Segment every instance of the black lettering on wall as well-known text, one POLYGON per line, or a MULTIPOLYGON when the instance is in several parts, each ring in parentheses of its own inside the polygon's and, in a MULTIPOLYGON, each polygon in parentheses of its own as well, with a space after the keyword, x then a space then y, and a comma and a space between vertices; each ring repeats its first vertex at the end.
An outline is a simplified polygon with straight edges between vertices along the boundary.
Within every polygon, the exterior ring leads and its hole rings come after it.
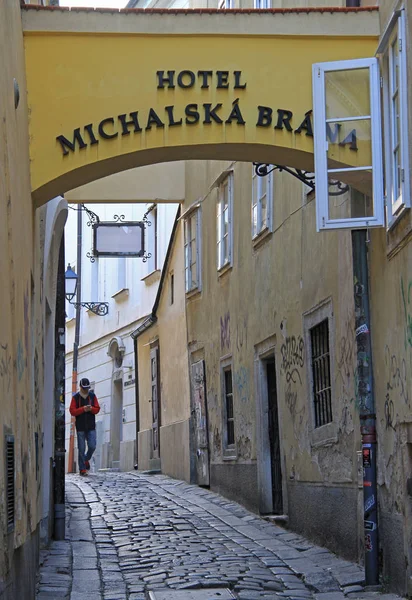
POLYGON ((219 89, 225 89, 229 88, 228 77, 230 72, 226 71, 216 71, 217 77, 217 86, 215 86, 219 89))
POLYGON ((166 83, 168 88, 172 88, 172 90, 175 86, 174 83, 174 79, 175 71, 171 70, 170 70, 168 71, 167 72, 167 76, 164 75, 165 71, 157 71, 158 85, 158 89, 164 89, 166 83))
POLYGON ((106 124, 110 124, 114 126, 114 119, 112 118, 107 118, 102 120, 99 124, 98 128, 99 136, 104 139, 112 139, 118 136, 118 132, 116 131, 112 133, 107 133, 104 128, 106 124))
POLYGON ((199 120, 200 116, 199 117, 198 106, 197 104, 190 104, 186 106, 185 111, 186 118, 185 120, 186 124, 190 125, 195 124, 200 121, 199 120))
POLYGON ((57 136, 56 139, 61 145, 63 155, 67 155, 69 151, 75 152, 76 141, 80 150, 88 146, 84 141, 80 133, 80 128, 76 128, 73 133, 73 142, 72 142, 62 135, 57 136))
POLYGON ((149 130, 150 130, 152 126, 152 125, 156 125, 156 127, 160 128, 164 128, 164 124, 153 108, 150 108, 146 128, 144 129, 149 130))
POLYGON ((337 123, 336 123, 333 132, 329 123, 326 123, 326 135, 328 140, 333 143, 336 143, 338 139, 341 127, 341 124, 337 123))
POLYGON ((198 71, 198 77, 201 77, 202 79, 202 83, 201 88, 204 89, 209 88, 209 78, 211 78, 213 74, 213 72, 211 71, 198 71))
POLYGON ((245 120, 244 120, 238 103, 239 99, 238 97, 233 103, 233 107, 231 112, 227 120, 226 119, 226 123, 231 124, 232 120, 236 120, 239 125, 245 125, 245 120))
POLYGON ((299 126, 294 132, 300 134, 303 130, 306 131, 305 135, 313 137, 313 133, 312 122, 311 118, 312 110, 309 111, 305 113, 305 117, 301 124, 299 126))
POLYGON ((118 118, 121 124, 122 128, 122 136, 130 134, 129 126, 134 126, 134 133, 143 131, 142 130, 139 124, 138 117, 138 111, 134 111, 128 114, 131 118, 130 120, 126 120, 126 114, 118 115, 118 118))
POLYGON ((86 130, 88 134, 90 139, 90 145, 98 144, 99 142, 99 140, 95 137, 92 124, 87 124, 89 125, 84 126, 85 132, 86 130))
POLYGON ((168 115, 169 123, 168 123, 170 127, 172 126, 181 125, 183 121, 181 117, 179 121, 175 121, 173 111, 174 111, 174 107, 173 105, 171 106, 166 106, 165 109, 167 111, 168 115))
POLYGON ((275 124, 275 129, 282 129, 285 127, 288 131, 292 132, 292 127, 290 123, 291 118, 293 117, 293 113, 291 111, 282 109, 278 109, 278 118, 276 126, 275 124))
POLYGON ((179 73, 179 74, 177 78, 177 82, 179 87, 186 89, 186 88, 190 88, 194 86, 196 77, 195 76, 194 72, 193 72, 189 70, 184 70, 179 73), (184 83, 184 78, 189 79, 188 83, 184 83))
POLYGON ((349 133, 345 138, 343 141, 339 142, 339 145, 342 146, 349 145, 350 150, 354 150, 356 151, 358 150, 357 141, 357 134, 355 129, 354 129, 349 132, 349 133))
POLYGON ((234 71, 235 81, 234 89, 245 89, 247 84, 246 83, 242 84, 241 85, 240 80, 242 73, 241 71, 234 71))
POLYGON ((212 119, 217 123, 221 124, 223 121, 220 117, 220 116, 216 114, 216 111, 220 109, 223 105, 220 103, 216 104, 212 109, 212 104, 206 103, 203 106, 205 110, 205 117, 203 123, 206 124, 211 124, 212 120, 212 119))
POLYGON ((259 104, 258 109, 258 119, 256 125, 256 126, 263 127, 268 127, 271 125, 272 121, 272 115, 273 111, 270 107, 264 106, 260 106, 259 104))

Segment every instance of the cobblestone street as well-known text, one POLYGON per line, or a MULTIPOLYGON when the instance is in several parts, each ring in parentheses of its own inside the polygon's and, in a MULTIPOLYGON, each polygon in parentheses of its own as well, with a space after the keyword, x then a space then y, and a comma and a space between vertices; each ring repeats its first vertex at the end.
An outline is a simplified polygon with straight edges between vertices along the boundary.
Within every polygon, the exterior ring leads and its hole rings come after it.
POLYGON ((362 586, 364 572, 359 566, 340 559, 325 549, 315 546, 299 536, 258 517, 237 504, 209 491, 160 475, 147 475, 140 473, 101 473, 84 478, 70 474, 66 480, 66 541, 52 543, 48 551, 42 551, 37 600, 68 598, 72 600, 144 600, 148 598, 195 599, 199 593, 199 600, 226 598, 223 590, 228 587, 237 600, 305 600, 343 600, 347 598, 393 600, 400 597, 391 594, 365 592, 362 586))

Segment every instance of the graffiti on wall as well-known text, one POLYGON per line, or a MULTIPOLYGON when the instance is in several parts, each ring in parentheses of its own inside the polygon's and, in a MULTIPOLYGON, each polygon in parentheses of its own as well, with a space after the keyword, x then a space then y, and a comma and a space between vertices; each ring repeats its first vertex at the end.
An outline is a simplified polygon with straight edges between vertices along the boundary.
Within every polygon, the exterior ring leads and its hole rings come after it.
POLYGON ((305 411, 305 406, 299 409, 297 408, 298 398, 298 386, 302 386, 302 375, 301 370, 304 366, 305 358, 304 339, 300 336, 291 336, 286 338, 281 347, 281 372, 285 377, 286 382, 285 397, 285 402, 291 415, 294 425, 295 437, 298 438, 298 433, 296 426, 300 427, 303 423, 305 411))
POLYGON ((304 342, 301 336, 296 337, 292 335, 291 337, 287 337, 281 347, 282 362, 281 363, 281 371, 285 374, 287 383, 293 382, 302 384, 302 380, 300 370, 304 364, 304 342))
POLYGON ((387 344, 385 350, 385 374, 387 394, 392 397, 394 393, 397 394, 403 403, 409 406, 410 404, 407 379, 407 368, 405 359, 401 359, 395 354, 391 350, 387 344))
POLYGON ((412 281, 410 281, 407 287, 406 291, 404 283, 402 276, 401 278, 401 289, 404 312, 405 322, 404 339, 405 351, 408 346, 412 348, 412 312, 411 297, 412 281))
POLYGON ((11 384, 12 374, 12 359, 8 349, 8 344, 0 344, 0 379, 2 380, 2 384, 3 392, 9 393, 11 384))
POLYGON ((242 366, 235 372, 234 380, 240 401, 244 403, 248 403, 250 398, 250 379, 249 370, 242 366))
POLYGON ((220 317, 220 328, 221 346, 221 350, 230 350, 230 313, 228 312, 222 317, 220 317))
POLYGON ((20 336, 17 346, 16 363, 17 373, 19 382, 21 382, 24 372, 25 368, 25 364, 24 351, 22 341, 20 336))
POLYGON ((29 303, 28 284, 24 293, 24 338, 25 362, 25 366, 27 367, 28 356, 29 352, 29 335, 30 331, 29 308, 29 303))
POLYGON ((33 368, 34 374, 34 411, 36 419, 38 418, 39 409, 40 403, 40 399, 39 376, 39 366, 38 353, 36 348, 34 356, 33 368))
POLYGON ((239 320, 236 329, 236 348, 239 353, 243 347, 247 348, 247 341, 248 321, 247 317, 243 317, 245 318, 239 320))

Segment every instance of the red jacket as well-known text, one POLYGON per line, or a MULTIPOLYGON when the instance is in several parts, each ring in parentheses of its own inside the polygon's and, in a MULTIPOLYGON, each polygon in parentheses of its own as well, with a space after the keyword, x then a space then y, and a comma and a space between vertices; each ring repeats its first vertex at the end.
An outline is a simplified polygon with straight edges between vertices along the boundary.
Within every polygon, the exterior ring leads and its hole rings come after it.
POLYGON ((97 397, 94 393, 90 393, 87 398, 83 398, 79 392, 73 396, 70 407, 70 414, 76 418, 76 427, 77 431, 89 431, 95 429, 95 416, 100 410, 100 408, 97 397), (90 406, 92 410, 85 410, 85 406, 90 406))

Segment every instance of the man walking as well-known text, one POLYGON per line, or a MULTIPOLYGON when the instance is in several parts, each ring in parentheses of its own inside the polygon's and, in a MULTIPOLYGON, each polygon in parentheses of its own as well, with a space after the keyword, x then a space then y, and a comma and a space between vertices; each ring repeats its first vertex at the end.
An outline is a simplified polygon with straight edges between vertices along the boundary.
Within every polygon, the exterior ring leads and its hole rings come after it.
POLYGON ((85 476, 90 468, 90 460, 96 448, 96 440, 95 415, 99 413, 100 409, 97 397, 90 389, 90 380, 83 377, 80 381, 80 390, 73 396, 70 407, 70 414, 76 418, 76 425, 78 445, 78 455, 80 475, 85 476), (88 446, 87 453, 85 453, 86 441, 88 446))

